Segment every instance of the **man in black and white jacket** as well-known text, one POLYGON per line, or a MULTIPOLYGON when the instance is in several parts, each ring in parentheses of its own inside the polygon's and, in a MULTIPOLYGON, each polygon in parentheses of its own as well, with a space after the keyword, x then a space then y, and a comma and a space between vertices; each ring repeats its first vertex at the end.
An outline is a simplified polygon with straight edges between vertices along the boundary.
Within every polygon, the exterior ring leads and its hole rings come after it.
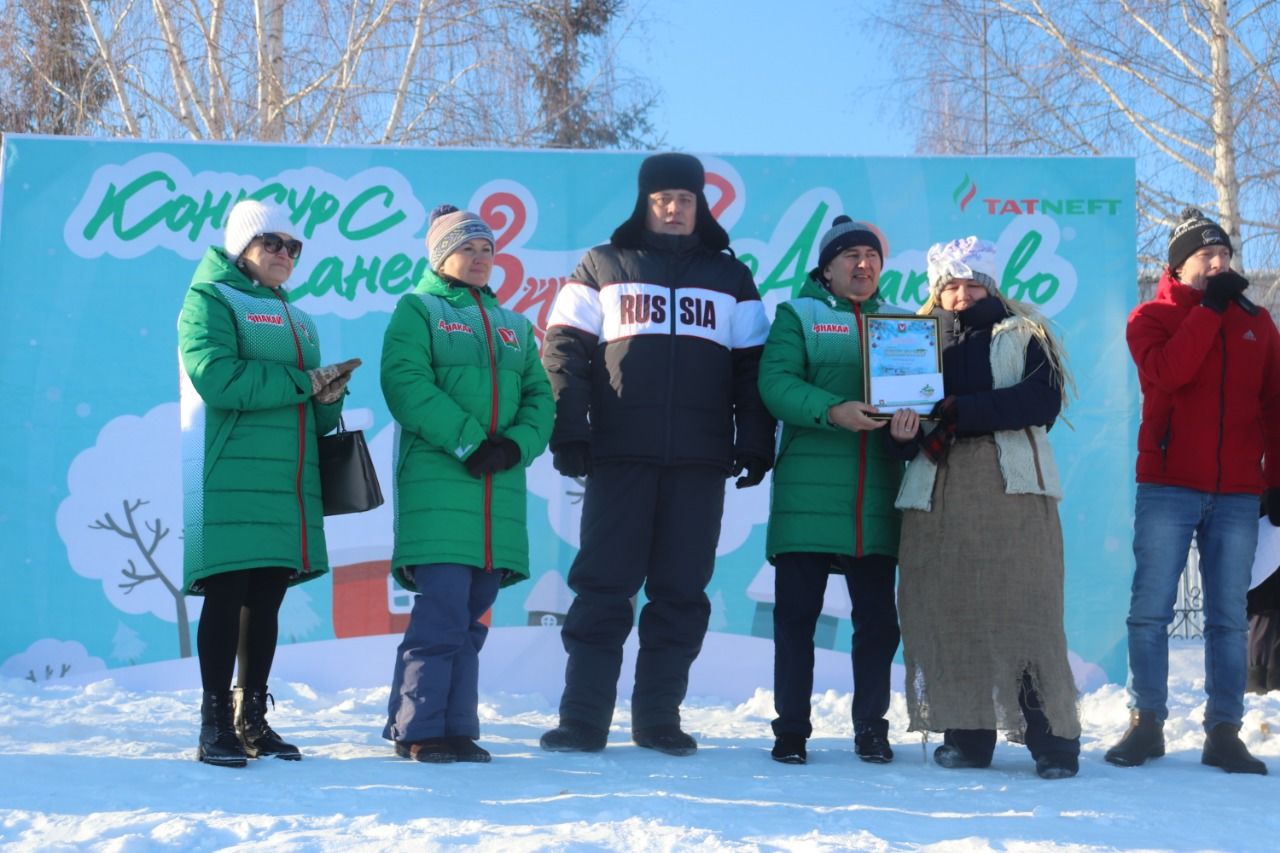
POLYGON ((725 477, 738 475, 737 488, 758 485, 772 465, 775 423, 758 396, 756 372, 769 325, 749 269, 727 251, 729 236, 712 216, 704 194, 705 174, 699 159, 670 152, 649 157, 640 166, 636 208, 606 244, 590 249, 559 293, 548 323, 542 357, 557 400, 551 447, 557 471, 586 481, 580 551, 567 578, 576 595, 561 632, 568 659, 558 727, 542 735, 541 746, 550 751, 598 751, 604 749, 616 699, 624 643, 634 621, 632 600, 643 587, 648 600, 638 620, 640 645, 631 705, 634 743, 676 756, 695 753, 696 741, 680 729, 680 706, 687 689, 689 668, 701 649, 711 609, 705 590, 711 579, 724 504, 725 477))

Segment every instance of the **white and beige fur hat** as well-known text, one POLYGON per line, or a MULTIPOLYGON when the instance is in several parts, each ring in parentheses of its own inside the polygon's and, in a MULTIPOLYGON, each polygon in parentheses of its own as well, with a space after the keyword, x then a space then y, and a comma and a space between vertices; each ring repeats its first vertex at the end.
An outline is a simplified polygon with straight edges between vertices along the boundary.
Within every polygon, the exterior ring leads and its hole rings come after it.
POLYGON ((943 285, 955 279, 971 279, 980 283, 994 294, 998 288, 998 272, 996 260, 996 245, 972 235, 945 243, 937 243, 930 247, 927 254, 927 272, 931 296, 936 297, 943 285))

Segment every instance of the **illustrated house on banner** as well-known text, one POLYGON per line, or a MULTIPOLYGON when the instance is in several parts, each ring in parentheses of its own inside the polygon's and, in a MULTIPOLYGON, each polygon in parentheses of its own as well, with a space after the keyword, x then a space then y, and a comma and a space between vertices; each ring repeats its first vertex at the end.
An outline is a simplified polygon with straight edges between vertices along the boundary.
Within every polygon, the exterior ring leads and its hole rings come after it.
POLYGON ((414 594, 399 587, 390 574, 390 559, 360 562, 334 566, 332 570, 333 580, 332 614, 335 637, 342 638, 403 632, 408 625, 414 594))
POLYGON ((528 626, 556 627, 562 625, 574 595, 559 572, 549 569, 536 581, 524 603, 524 607, 528 614, 528 626))
MULTIPOLYGON (((843 577, 838 574, 829 574, 822 610, 817 622, 815 633, 815 647, 834 649, 837 625, 840 619, 848 619, 851 609, 851 602, 843 577)), ((766 561, 747 588, 747 597, 756 602, 751 631, 752 635, 773 639, 773 623, 775 567, 766 561)))
MULTIPOLYGON (((402 633, 408 625, 416 594, 400 587, 390 573, 390 559, 336 565, 332 568, 333 584, 332 614, 335 637, 339 638, 402 633)), ((478 621, 486 625, 492 625, 492 608, 484 613, 478 621)))

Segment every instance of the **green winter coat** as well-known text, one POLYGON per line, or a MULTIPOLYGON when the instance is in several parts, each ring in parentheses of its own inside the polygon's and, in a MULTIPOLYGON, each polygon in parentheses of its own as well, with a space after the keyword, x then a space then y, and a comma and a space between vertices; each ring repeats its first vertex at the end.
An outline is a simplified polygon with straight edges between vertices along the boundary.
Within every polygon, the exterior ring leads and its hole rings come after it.
POLYGON ((397 420, 394 481, 395 543, 391 566, 397 581, 407 589, 415 589, 404 567, 434 563, 452 563, 510 571, 507 585, 529 577, 525 469, 545 449, 552 428, 554 403, 529 320, 500 306, 490 291, 447 284, 428 268, 415 290, 398 301, 385 334, 381 366, 382 389, 392 416, 397 420), (514 440, 521 450, 521 463, 511 469, 478 479, 467 474, 463 462, 492 433, 514 440))
POLYGON ((854 556, 873 554, 897 556, 901 514, 893 507, 904 465, 886 452, 881 431, 853 433, 828 423, 827 412, 832 405, 851 400, 865 401, 860 321, 864 313, 901 313, 880 301, 878 292, 856 309, 850 301, 837 299, 818 282, 809 277, 797 298, 779 306, 763 352, 758 383, 765 405, 783 424, 773 476, 766 549, 770 561, 780 553, 812 552, 854 556))
POLYGON ((335 428, 343 405, 315 403, 307 371, 320 365, 320 347, 315 325, 307 313, 288 303, 286 293, 257 285, 238 270, 220 248, 210 247, 196 269, 178 320, 180 366, 184 509, 184 589, 189 594, 203 594, 203 579, 218 573, 265 567, 292 568, 294 583, 318 577, 328 570, 317 457, 317 437, 335 428))

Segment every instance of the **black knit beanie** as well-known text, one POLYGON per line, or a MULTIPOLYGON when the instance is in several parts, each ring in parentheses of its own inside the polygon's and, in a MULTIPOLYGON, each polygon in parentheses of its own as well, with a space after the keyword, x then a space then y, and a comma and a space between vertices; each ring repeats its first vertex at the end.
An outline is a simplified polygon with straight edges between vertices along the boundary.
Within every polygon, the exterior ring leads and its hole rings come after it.
POLYGON ((874 248, 880 256, 882 264, 884 259, 884 251, 880 239, 870 224, 852 220, 848 215, 840 215, 834 219, 831 228, 821 237, 819 261, 811 276, 820 281, 826 281, 823 272, 830 262, 845 250, 859 246, 874 248))
POLYGON ((619 248, 640 248, 648 210, 648 196, 658 191, 678 189, 693 193, 698 199, 694 232, 706 247, 718 252, 729 247, 729 236, 711 214, 705 195, 705 171, 700 161, 692 155, 670 152, 650 156, 643 161, 638 173, 638 196, 631 216, 615 230, 610 243, 619 248))
POLYGON ((1168 266, 1170 271, 1176 274, 1190 256, 1202 247, 1214 245, 1224 245, 1234 254, 1229 236, 1219 224, 1209 219, 1198 208, 1188 207, 1183 210, 1179 222, 1172 231, 1168 246, 1168 266))

